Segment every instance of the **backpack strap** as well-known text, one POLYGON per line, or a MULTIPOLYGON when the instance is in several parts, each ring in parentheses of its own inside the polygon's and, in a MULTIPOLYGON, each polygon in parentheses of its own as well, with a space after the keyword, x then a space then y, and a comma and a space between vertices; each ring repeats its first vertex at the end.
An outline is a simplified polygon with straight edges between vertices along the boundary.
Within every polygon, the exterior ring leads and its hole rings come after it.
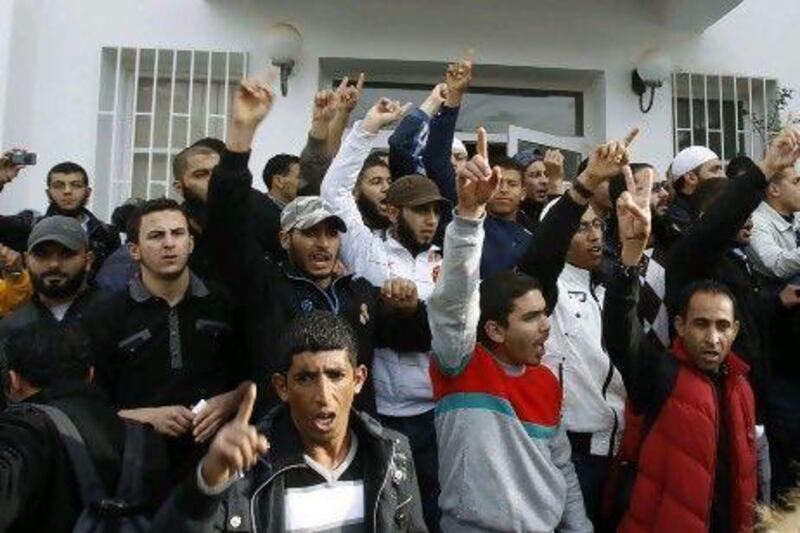
POLYGON ((144 481, 147 427, 143 424, 129 420, 125 420, 125 440, 122 467, 116 493, 117 498, 135 504, 141 504, 142 496, 145 492, 144 481))
POLYGON ((48 405, 29 403, 28 405, 44 413, 57 428, 60 438, 66 450, 74 471, 76 480, 80 488, 82 504, 87 507, 106 498, 106 491, 97 473, 96 469, 85 442, 77 428, 70 418, 59 408, 48 405))

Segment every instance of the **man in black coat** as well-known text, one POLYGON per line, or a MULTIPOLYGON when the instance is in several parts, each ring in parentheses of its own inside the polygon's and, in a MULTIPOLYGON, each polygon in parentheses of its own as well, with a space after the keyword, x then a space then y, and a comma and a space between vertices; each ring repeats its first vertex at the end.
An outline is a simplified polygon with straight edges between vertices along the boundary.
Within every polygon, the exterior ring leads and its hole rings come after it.
MULTIPOLYGON (((105 397, 89 383, 93 374, 85 342, 78 329, 70 328, 54 332, 42 323, 32 325, 13 334, 6 345, 10 369, 7 373, 7 393, 16 404, 0 413, 0 531, 17 532, 44 531, 56 533, 71 532, 83 508, 79 487, 72 466, 57 429, 45 413, 29 404, 43 404, 56 407, 63 411, 75 425, 86 443, 99 477, 109 495, 115 493, 122 466, 122 456, 125 443, 125 426, 105 397)), ((165 464, 159 440, 148 433, 145 481, 144 487, 159 485, 165 464)), ((158 502, 154 494, 147 495, 149 509, 156 510, 158 502)))
MULTIPOLYGON (((0 320, 0 376, 4 367, 3 342, 11 333, 38 321, 55 334, 63 326, 81 323, 87 312, 106 299, 107 294, 95 288, 87 282, 92 263, 93 255, 89 249, 88 237, 78 221, 72 217, 54 216, 39 221, 29 235, 26 259, 34 290, 31 301, 0 320)), ((0 394, 0 407, 5 405, 4 394, 0 394)))
MULTIPOLYGON (((108 257, 120 246, 120 238, 113 226, 104 223, 86 208, 92 192, 87 173, 84 168, 73 162, 62 162, 50 169, 47 175, 47 186, 46 193, 50 203, 45 215, 47 217, 58 215, 73 218, 79 222, 88 236, 89 247, 94 257, 90 274, 90 280, 108 257)), ((32 217, 24 212, 16 216, 4 217, 0 229, 0 241, 17 251, 23 251, 32 227, 43 217, 32 217)))
MULTIPOLYGON (((424 305, 418 301, 415 284, 405 280, 389 280, 383 288, 374 287, 364 279, 338 273, 338 254, 343 222, 316 196, 298 197, 283 210, 281 221, 281 243, 289 259, 280 265, 266 257, 256 238, 249 233, 245 208, 251 187, 252 176, 247 166, 251 142, 257 127, 269 111, 272 100, 268 88, 253 86, 247 81, 234 96, 233 113, 227 146, 210 180, 207 199, 208 222, 204 235, 216 271, 236 299, 241 311, 246 342, 245 352, 250 364, 249 378, 257 382, 267 371, 269 376, 275 368, 275 339, 292 319, 313 310, 328 310, 345 317, 354 329, 358 342, 360 364, 370 365, 375 347, 387 347, 406 352, 424 352, 430 350, 430 332, 424 305)), ((369 380, 357 406, 371 413, 375 413, 373 383, 369 380)), ((261 406, 270 403, 268 389, 261 379, 259 394, 261 406)))

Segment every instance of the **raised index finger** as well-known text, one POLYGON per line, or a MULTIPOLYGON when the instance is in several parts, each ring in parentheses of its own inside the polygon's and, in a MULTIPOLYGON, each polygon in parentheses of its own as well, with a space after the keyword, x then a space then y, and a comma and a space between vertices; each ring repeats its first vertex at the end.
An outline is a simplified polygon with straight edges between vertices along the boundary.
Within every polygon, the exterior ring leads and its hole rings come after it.
POLYGON ((356 84, 356 88, 359 92, 362 90, 364 83, 365 78, 365 74, 363 72, 361 73, 360 73, 356 84))
POLYGON ((256 389, 255 385, 251 383, 247 387, 242 397, 235 419, 244 424, 248 424, 252 415, 253 410, 256 397, 256 389))
POLYGON ((639 133, 639 128, 633 128, 626 136, 623 141, 626 147, 629 146, 639 133))
POLYGON ((483 157, 485 161, 488 161, 488 142, 487 133, 484 127, 480 127, 477 131, 476 153, 482 157, 483 157))

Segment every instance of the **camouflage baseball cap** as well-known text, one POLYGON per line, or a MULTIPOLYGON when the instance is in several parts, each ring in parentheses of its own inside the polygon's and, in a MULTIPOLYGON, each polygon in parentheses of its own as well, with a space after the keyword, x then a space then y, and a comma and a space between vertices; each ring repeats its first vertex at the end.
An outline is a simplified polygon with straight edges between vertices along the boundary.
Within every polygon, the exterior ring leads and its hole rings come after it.
POLYGON ((34 226, 29 236, 28 243, 28 252, 32 251, 37 246, 45 242, 56 242, 73 251, 77 251, 88 247, 88 237, 85 231, 81 225, 75 218, 57 215, 42 219, 34 226))
POLYGON ((339 216, 335 215, 332 208, 318 196, 300 196, 285 206, 281 215, 281 228, 284 232, 293 229, 299 229, 303 230, 308 229, 325 220, 332 219, 341 233, 347 231, 345 223, 339 216))

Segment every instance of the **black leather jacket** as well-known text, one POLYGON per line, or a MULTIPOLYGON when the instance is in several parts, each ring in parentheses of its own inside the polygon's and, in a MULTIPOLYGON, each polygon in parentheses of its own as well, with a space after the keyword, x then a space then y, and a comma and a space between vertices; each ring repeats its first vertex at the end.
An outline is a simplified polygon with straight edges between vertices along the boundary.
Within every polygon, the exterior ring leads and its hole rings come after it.
MULTIPOLYGON (((295 468, 308 468, 302 457, 302 446, 286 406, 282 404, 271 411, 269 415, 258 424, 259 431, 265 435, 271 444, 270 450, 246 476, 218 495, 204 494, 197 485, 197 471, 175 490, 156 516, 151 531, 167 533, 193 533, 241 531, 267 533, 283 532, 284 486, 283 474, 295 468)), ((350 417, 350 426, 359 438, 359 453, 364 450, 365 472, 365 532, 427 532, 422 515, 422 508, 411 451, 407 439, 398 433, 384 428, 368 415, 353 410, 350 417)))

